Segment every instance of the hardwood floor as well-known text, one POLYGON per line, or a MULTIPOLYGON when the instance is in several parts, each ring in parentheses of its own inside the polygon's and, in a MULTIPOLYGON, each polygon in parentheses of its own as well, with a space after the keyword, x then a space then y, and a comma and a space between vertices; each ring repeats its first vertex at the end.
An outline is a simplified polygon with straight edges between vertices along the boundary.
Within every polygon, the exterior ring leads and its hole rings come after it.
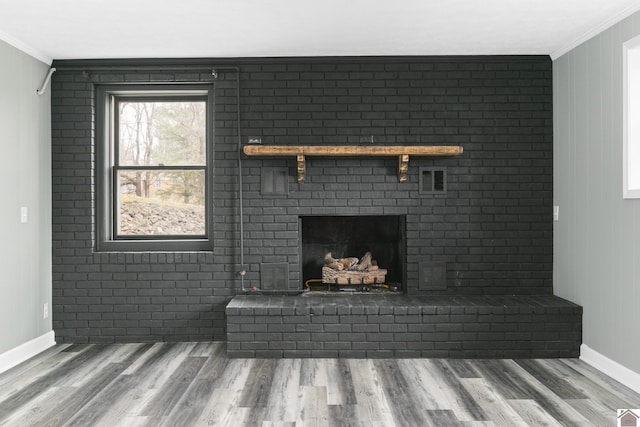
POLYGON ((580 361, 572 359, 500 360, 435 359, 228 359, 224 342, 98 345, 58 345, 0 376, 0 425, 17 426, 37 425, 104 426, 365 426, 534 426, 585 425, 615 426, 617 408, 640 408, 640 396, 580 361))

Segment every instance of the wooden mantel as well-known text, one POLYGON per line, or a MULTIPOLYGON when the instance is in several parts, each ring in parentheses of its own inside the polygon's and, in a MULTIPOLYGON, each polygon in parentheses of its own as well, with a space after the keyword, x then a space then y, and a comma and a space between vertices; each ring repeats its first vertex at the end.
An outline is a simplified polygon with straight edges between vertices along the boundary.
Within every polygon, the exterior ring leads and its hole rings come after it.
POLYGON ((462 154, 463 148, 459 146, 432 145, 426 146, 381 146, 371 145, 345 146, 290 145, 245 145, 243 150, 246 155, 253 156, 295 156, 297 161, 298 183, 303 183, 305 179, 305 156, 398 156, 398 174, 399 182, 406 182, 408 169, 409 156, 453 156, 462 154))

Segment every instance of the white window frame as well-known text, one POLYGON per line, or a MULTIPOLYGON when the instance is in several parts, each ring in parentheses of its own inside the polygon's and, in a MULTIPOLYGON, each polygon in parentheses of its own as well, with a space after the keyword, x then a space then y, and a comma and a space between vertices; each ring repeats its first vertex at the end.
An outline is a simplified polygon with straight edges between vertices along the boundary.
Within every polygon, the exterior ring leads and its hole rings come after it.
POLYGON ((629 40, 623 44, 623 199, 640 199, 640 193, 640 35, 629 40))

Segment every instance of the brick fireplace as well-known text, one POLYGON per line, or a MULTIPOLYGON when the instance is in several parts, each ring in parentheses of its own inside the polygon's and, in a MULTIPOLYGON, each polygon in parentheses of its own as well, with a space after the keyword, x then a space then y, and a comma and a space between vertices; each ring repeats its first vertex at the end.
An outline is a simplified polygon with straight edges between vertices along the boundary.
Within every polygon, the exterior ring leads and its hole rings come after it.
MULTIPOLYGON (((508 334, 497 330, 498 320, 507 321, 513 309, 531 326, 545 324, 550 331, 562 321, 557 300, 552 296, 552 64, 547 56, 512 56, 513 57, 295 58, 296 59, 194 60, 194 69, 159 60, 112 61, 55 61, 57 71, 52 80, 53 328, 58 342, 126 342, 126 341, 228 340, 231 355, 261 355, 266 341, 284 348, 266 349, 273 358, 290 353, 292 341, 285 342, 285 333, 338 334, 314 337, 330 345, 301 342, 300 346, 322 346, 295 354, 316 355, 355 337, 339 334, 366 333, 377 326, 351 326, 350 332, 341 332, 350 320, 352 325, 377 325, 378 334, 395 334, 392 324, 407 324, 406 334, 418 318, 423 326, 433 320, 433 331, 418 331, 425 343, 434 337, 431 332, 454 344, 467 325, 491 314, 489 332, 508 334), (95 87, 112 83, 199 81, 215 84, 214 207, 212 214, 213 250, 206 252, 96 252, 95 241, 95 87), (402 293, 394 296, 398 305, 383 306, 386 297, 354 303, 366 295, 358 295, 345 303, 329 300, 319 308, 317 301, 306 296, 240 295, 239 269, 245 269, 247 287, 261 288, 261 268, 272 264, 286 267, 279 279, 284 289, 299 291, 307 277, 300 249, 303 217, 402 217, 402 293), (300 182, 296 158, 243 156, 244 265, 239 264, 239 194, 235 72, 221 72, 214 83, 210 71, 201 70, 212 63, 239 66, 241 122, 244 146, 250 137, 260 137, 262 145, 454 145, 464 147, 464 154, 449 157, 410 157, 405 182, 399 182, 398 159, 392 157, 315 157, 306 159, 304 182, 300 182), (295 323, 307 333, 282 326, 290 314, 308 319, 295 323), (439 323, 444 317, 461 330, 451 331, 439 323), (535 317, 541 312, 553 316, 545 320, 535 317), (273 325, 260 316, 273 314, 273 325), (334 325, 319 330, 317 323, 334 325)), ((580 338, 574 322, 571 328, 573 344, 580 338)), ((566 302, 566 308, 574 317, 578 308, 566 302)), ((517 331, 525 338, 526 325, 517 331)))

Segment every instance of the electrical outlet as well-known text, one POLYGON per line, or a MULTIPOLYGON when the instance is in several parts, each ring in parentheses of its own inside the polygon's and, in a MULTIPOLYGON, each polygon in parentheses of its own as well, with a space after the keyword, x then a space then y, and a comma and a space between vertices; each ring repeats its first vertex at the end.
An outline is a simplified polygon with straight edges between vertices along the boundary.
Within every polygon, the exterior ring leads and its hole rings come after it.
POLYGON ((43 319, 47 319, 49 315, 49 308, 48 303, 44 303, 43 308, 43 319))
POLYGON ((27 207, 23 206, 24 207, 21 207, 20 215, 20 219, 21 223, 27 223, 28 221, 28 211, 27 207))

